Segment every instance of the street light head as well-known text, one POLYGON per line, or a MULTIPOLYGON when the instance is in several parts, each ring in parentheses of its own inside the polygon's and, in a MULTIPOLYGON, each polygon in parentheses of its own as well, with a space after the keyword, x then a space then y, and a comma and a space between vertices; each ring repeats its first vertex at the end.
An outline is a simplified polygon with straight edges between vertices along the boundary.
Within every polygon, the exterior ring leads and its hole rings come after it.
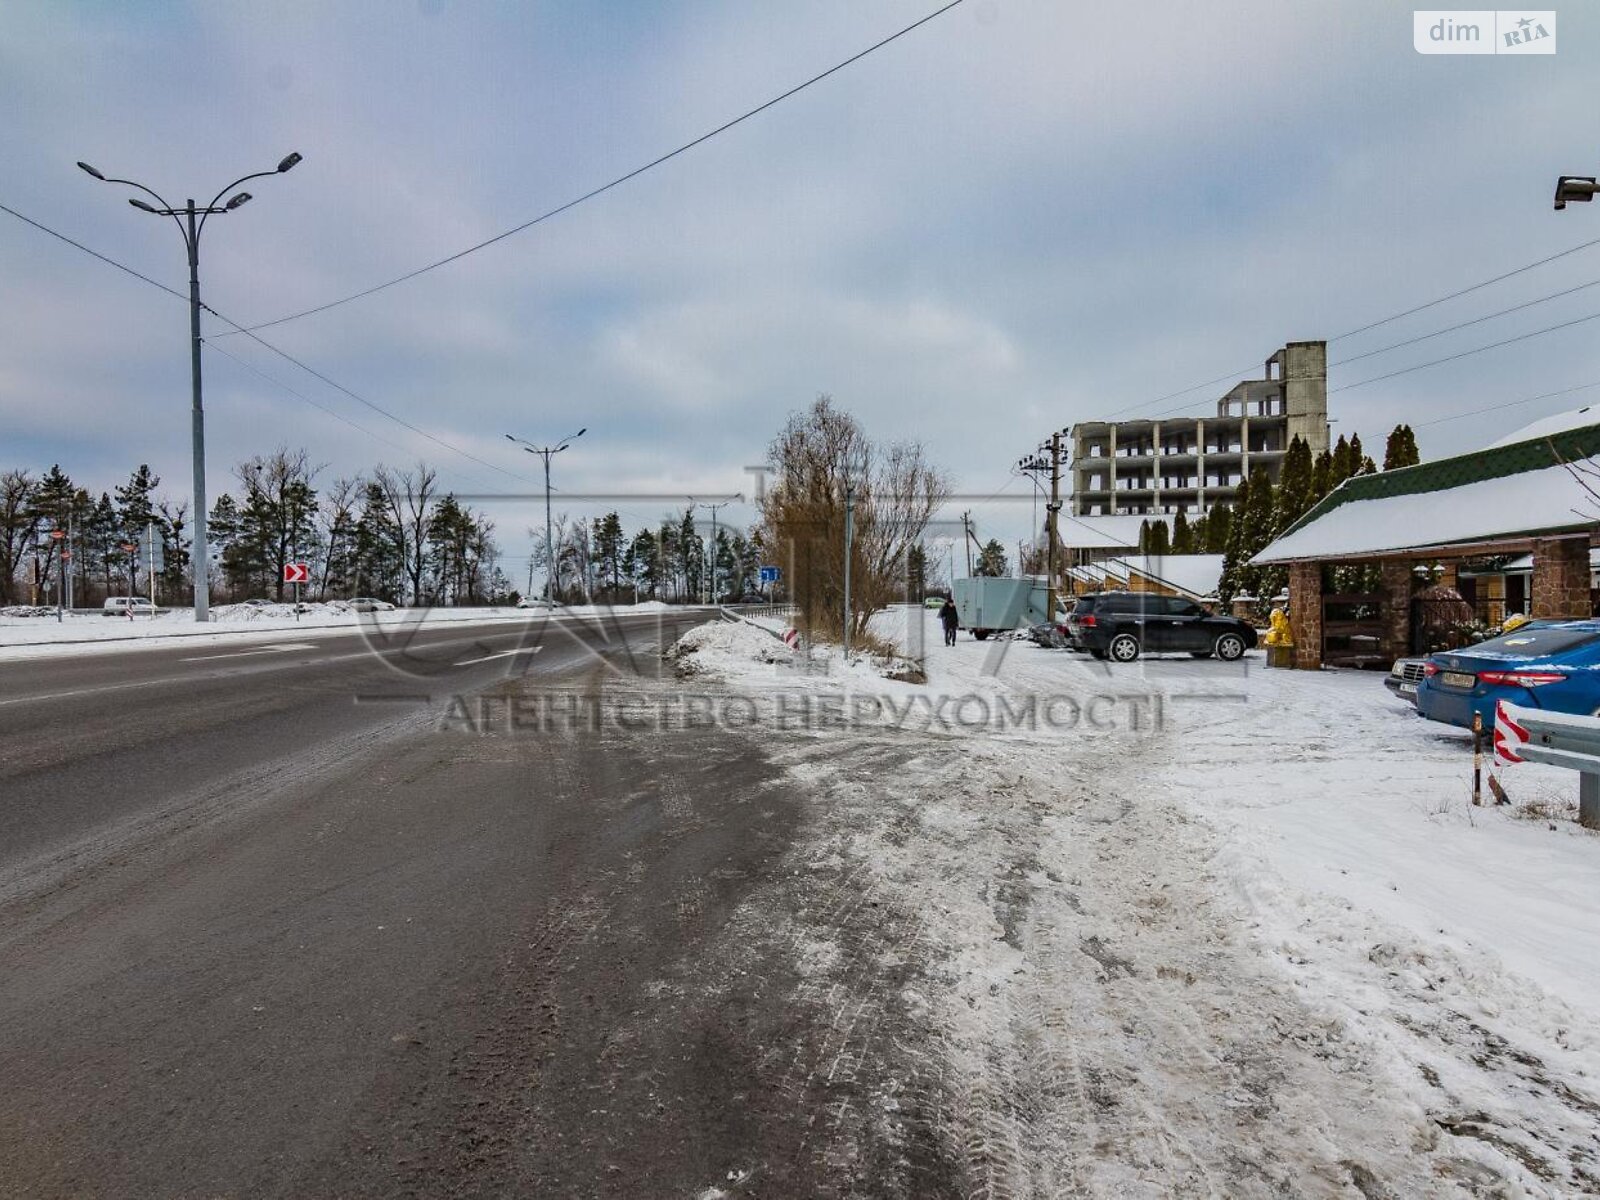
POLYGON ((142 200, 137 198, 130 198, 128 201, 131 206, 155 215, 161 215, 160 211, 142 200))
POLYGON ((94 178, 101 181, 105 180, 103 174, 94 167, 84 162, 80 161, 76 163, 80 169, 94 178))
POLYGON ((232 211, 242 206, 253 198, 249 192, 240 192, 229 199, 224 206, 226 211, 232 211))
POLYGON ((1568 202, 1590 202, 1599 188, 1596 177, 1581 177, 1563 176, 1558 178, 1553 205, 1557 211, 1563 210, 1568 202))
POLYGON ((281 160, 276 169, 280 173, 286 173, 302 161, 302 156, 297 152, 292 152, 281 160))

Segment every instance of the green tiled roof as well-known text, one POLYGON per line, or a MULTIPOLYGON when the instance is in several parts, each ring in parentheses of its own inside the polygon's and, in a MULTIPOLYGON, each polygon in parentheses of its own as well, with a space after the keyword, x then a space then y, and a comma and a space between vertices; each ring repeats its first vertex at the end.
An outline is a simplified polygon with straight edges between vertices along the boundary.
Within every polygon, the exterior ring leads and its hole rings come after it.
POLYGON ((1280 538, 1301 529, 1345 503, 1435 492, 1587 459, 1600 454, 1600 423, 1563 431, 1546 437, 1483 450, 1418 465, 1349 478, 1281 534, 1280 538))

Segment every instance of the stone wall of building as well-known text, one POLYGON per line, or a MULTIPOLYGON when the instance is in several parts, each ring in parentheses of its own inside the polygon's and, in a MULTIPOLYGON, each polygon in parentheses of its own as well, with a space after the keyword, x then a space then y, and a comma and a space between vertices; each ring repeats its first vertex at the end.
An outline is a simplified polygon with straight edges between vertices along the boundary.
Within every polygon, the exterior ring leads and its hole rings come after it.
POLYGON ((1289 615, 1294 644, 1294 663, 1298 669, 1320 669, 1322 662, 1322 638, 1323 618, 1322 595, 1322 569, 1319 563, 1292 563, 1289 574, 1289 615))
POLYGON ((1414 577, 1411 562, 1404 560, 1385 560, 1380 567, 1381 620, 1380 651, 1386 658, 1392 659, 1406 656, 1410 651, 1412 582, 1414 577))
POLYGON ((1541 539, 1534 541, 1531 589, 1531 617, 1536 619, 1589 617, 1591 613, 1590 586, 1589 541, 1587 536, 1541 539))

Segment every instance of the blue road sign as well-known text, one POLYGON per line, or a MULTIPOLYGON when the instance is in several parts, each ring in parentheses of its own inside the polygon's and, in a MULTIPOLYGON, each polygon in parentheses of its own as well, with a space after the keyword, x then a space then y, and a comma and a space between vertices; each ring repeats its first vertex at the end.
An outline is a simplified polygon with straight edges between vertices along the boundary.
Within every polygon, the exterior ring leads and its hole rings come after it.
POLYGON ((774 565, 762 565, 759 569, 759 579, 762 584, 770 584, 778 582, 781 576, 781 571, 779 567, 774 565))

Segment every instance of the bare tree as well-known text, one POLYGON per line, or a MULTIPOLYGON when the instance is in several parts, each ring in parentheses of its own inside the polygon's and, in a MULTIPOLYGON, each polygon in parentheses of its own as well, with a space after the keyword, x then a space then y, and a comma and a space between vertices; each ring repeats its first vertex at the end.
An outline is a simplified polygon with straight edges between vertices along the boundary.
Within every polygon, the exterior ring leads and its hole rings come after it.
POLYGON ((25 555, 33 548, 42 518, 34 503, 35 483, 31 475, 24 468, 0 472, 0 603, 14 602, 17 577, 25 555))
POLYGON ((374 482, 382 494, 395 524, 404 574, 409 583, 412 604, 420 604, 424 593, 423 580, 427 562, 427 538, 431 517, 431 505, 437 489, 437 471, 420 461, 413 470, 396 470, 380 465, 374 473, 374 482))
POLYGON ((834 406, 831 398, 823 394, 807 411, 795 414, 771 445, 771 461, 776 475, 762 502, 763 538, 787 558, 794 597, 812 634, 837 638, 844 629, 845 508, 852 503, 850 619, 853 638, 864 632, 868 619, 899 595, 910 551, 920 541, 932 515, 948 497, 950 488, 946 474, 929 463, 919 443, 874 444, 853 416, 834 406))
POLYGON ((320 532, 323 545, 322 569, 318 590, 319 598, 326 599, 332 586, 337 585, 341 592, 347 590, 348 580, 354 561, 355 537, 359 503, 364 490, 364 481, 358 477, 338 477, 321 493, 319 509, 320 532))

